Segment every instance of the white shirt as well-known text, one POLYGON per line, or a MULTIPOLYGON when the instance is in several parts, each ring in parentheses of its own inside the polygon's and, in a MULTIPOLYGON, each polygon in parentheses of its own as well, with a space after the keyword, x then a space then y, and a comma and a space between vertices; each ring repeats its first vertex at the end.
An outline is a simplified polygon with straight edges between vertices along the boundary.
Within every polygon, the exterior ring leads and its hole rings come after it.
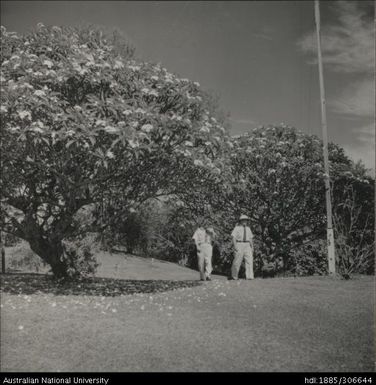
POLYGON ((211 237, 206 231, 204 228, 200 227, 195 232, 192 238, 195 242, 197 246, 198 245, 206 243, 211 244, 212 239, 211 238, 211 237))
MULTIPOLYGON (((244 240, 244 226, 240 225, 236 225, 234 229, 231 234, 234 239, 238 242, 243 242, 244 240)), ((245 226, 246 235, 245 238, 245 242, 252 242, 253 238, 253 234, 251 230, 248 226, 245 226)))

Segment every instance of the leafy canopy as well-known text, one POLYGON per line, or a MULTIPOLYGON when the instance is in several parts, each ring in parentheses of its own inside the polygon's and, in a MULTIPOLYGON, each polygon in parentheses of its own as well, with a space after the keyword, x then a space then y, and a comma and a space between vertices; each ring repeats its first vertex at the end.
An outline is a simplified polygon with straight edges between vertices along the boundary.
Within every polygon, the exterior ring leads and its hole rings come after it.
MULTIPOLYGON (((132 51, 119 46, 117 37, 105 36, 97 30, 47 27, 40 24, 36 31, 22 36, 2 29, 1 92, 2 180, 2 201, 23 213, 38 217, 38 224, 47 227, 65 216, 70 216, 83 205, 91 203, 104 194, 122 194, 130 204, 153 195, 167 193, 179 185, 184 186, 194 176, 205 174, 206 170, 219 174, 221 170, 214 161, 226 136, 224 129, 210 113, 205 102, 205 96, 198 83, 177 77, 159 65, 138 62, 132 59, 132 51)), ((7 224, 16 224, 13 220, 7 224)))

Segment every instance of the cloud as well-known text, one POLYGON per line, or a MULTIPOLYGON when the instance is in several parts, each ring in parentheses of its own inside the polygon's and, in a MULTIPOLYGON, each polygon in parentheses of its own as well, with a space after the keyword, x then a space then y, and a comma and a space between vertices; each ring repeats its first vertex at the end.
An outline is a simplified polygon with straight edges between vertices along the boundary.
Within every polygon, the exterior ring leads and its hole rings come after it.
MULTIPOLYGON (((362 6, 354 1, 337 1, 332 4, 332 8, 337 17, 337 23, 330 25, 322 25, 321 30, 321 39, 323 62, 331 69, 336 72, 353 73, 366 73, 373 74, 375 63, 374 52, 375 48, 374 39, 374 30, 372 17, 370 17, 370 8, 373 8, 366 1, 362 6)), ((316 55, 317 46, 316 37, 316 32, 312 31, 297 42, 298 46, 303 52, 316 55)), ((316 59, 313 57, 310 63, 317 63, 316 59)))
POLYGON ((273 37, 268 34, 264 33, 260 32, 262 33, 254 33, 253 36, 258 37, 262 39, 263 39, 271 41, 273 40, 273 37))
POLYGON ((244 125, 252 125, 257 124, 257 122, 251 119, 231 118, 229 118, 230 122, 233 123, 244 125))
MULTIPOLYGON (((323 61, 325 65, 325 69, 342 75, 344 79, 343 86, 332 99, 328 101, 328 106, 331 112, 337 114, 337 122, 340 127, 340 119, 351 120, 351 143, 343 143, 342 145, 354 161, 361 160, 375 174, 375 128, 374 124, 375 104, 374 79, 375 59, 374 26, 373 22, 374 12, 374 3, 367 1, 362 2, 350 1, 336 1, 330 3, 329 7, 332 12, 330 16, 331 23, 321 23, 321 40, 323 61)), ((309 64, 317 64, 317 49, 316 32, 315 29, 297 42, 299 49, 310 57, 309 64)), ((349 126, 349 122, 343 125, 344 129, 349 126)))
POLYGON ((265 25, 258 30, 258 31, 253 33, 253 36, 263 39, 271 41, 273 40, 274 32, 275 32, 274 29, 269 26, 265 25))
POLYGON ((374 123, 369 124, 354 130, 355 138, 354 142, 350 144, 343 145, 344 148, 353 160, 356 162, 360 160, 364 163, 367 168, 371 170, 371 174, 375 177, 375 127, 374 123))
POLYGON ((249 118, 238 118, 230 117, 229 120, 231 126, 231 130, 230 130, 233 135, 238 134, 243 134, 243 133, 248 131, 252 128, 258 125, 259 125, 259 123, 249 118))
POLYGON ((357 136, 357 138, 361 144, 370 143, 374 146, 375 132, 375 127, 374 123, 373 123, 368 124, 368 125, 357 128, 354 132, 357 136))
POLYGON ((366 79, 348 84, 339 96, 334 100, 327 103, 333 112, 350 116, 355 118, 358 117, 373 117, 375 112, 375 92, 373 79, 368 79, 368 76, 366 79))

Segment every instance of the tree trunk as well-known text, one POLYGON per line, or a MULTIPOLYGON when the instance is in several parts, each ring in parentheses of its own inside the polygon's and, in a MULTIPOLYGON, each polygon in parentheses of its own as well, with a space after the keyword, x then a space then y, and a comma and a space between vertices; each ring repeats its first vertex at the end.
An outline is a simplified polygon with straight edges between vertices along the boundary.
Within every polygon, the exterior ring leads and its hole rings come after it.
POLYGON ((52 271, 53 275, 57 278, 68 278, 68 267, 66 263, 59 260, 59 259, 57 260, 52 261, 48 264, 50 264, 52 271))
POLYGON ((1 248, 1 272, 5 274, 6 272, 5 254, 5 249, 2 245, 1 248))
POLYGON ((1 231, 0 232, 0 240, 1 258, 1 272, 4 273, 6 272, 5 259, 5 249, 4 247, 5 243, 5 239, 3 242, 3 235, 1 231))
POLYGON ((49 242, 44 239, 40 237, 38 238, 36 237, 29 241, 29 243, 31 248, 37 255, 41 257, 43 261, 50 265, 53 275, 57 278, 68 278, 68 266, 66 262, 62 259, 64 252, 63 245, 61 241, 57 241, 49 242))

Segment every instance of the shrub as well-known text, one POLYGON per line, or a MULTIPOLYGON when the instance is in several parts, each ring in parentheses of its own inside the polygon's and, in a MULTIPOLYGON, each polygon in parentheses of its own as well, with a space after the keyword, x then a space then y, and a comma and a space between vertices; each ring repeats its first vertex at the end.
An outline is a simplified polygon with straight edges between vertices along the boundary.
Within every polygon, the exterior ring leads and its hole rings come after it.
POLYGON ((92 249, 92 243, 85 238, 81 240, 64 240, 63 244, 64 252, 62 257, 68 268, 67 270, 69 278, 73 278, 86 277, 92 275, 96 272, 96 268, 100 265, 96 261, 92 249))
POLYGON ((286 266, 286 272, 289 273, 300 276, 319 275, 327 274, 327 246, 325 240, 318 240, 307 244, 306 244, 297 249, 293 250, 291 254, 291 258, 288 266, 286 266))
POLYGON ((270 262, 263 266, 261 270, 262 276, 264 278, 271 278, 275 276, 276 272, 276 267, 274 263, 270 262))
POLYGON ((352 185, 345 186, 344 201, 336 206, 333 215, 333 219, 335 234, 336 257, 339 273, 348 277, 353 273, 370 274, 374 273, 374 263, 375 259, 374 248, 374 238, 373 219, 372 212, 364 213, 363 202, 357 199, 357 195, 352 185))

